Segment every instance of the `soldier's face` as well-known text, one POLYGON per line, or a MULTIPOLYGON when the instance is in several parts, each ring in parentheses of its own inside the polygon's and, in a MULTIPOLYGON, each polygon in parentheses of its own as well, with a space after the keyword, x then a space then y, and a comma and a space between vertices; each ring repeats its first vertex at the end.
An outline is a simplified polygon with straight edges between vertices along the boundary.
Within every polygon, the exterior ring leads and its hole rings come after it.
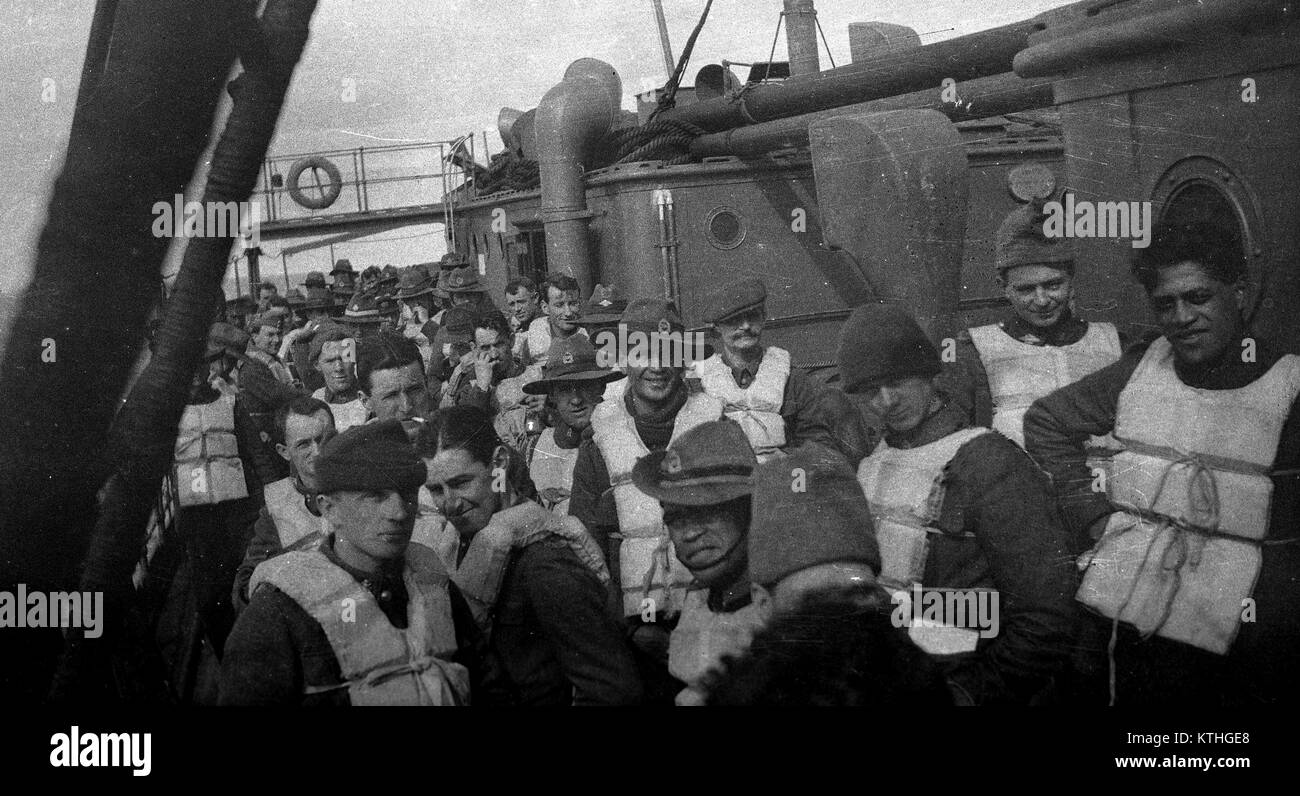
POLYGON ((1161 330, 1169 341, 1179 362, 1194 367, 1215 362, 1232 348, 1240 346, 1242 331, 1241 313, 1244 306, 1244 284, 1226 284, 1211 276, 1197 263, 1190 261, 1159 270, 1156 285, 1149 295, 1149 301, 1161 330))
POLYGON ((570 332, 576 330, 578 326, 577 322, 580 312, 581 300, 577 291, 561 291, 553 287, 547 287, 547 294, 546 311, 552 324, 561 331, 570 332))
POLYGON ((273 355, 277 353, 281 342, 281 334, 279 328, 275 326, 263 325, 258 328, 254 341, 257 348, 266 353, 273 355))
POLYGON ((366 405, 380 421, 393 419, 403 421, 426 417, 428 410, 428 394, 423 372, 419 363, 413 362, 401 367, 373 371, 370 375, 370 392, 366 397, 366 405))
POLYGON ((725 583, 737 574, 747 561, 747 547, 744 543, 748 528, 744 512, 739 507, 740 502, 748 503, 749 497, 736 501, 708 506, 691 506, 672 504, 663 504, 665 522, 678 560, 691 571, 696 580, 707 586, 725 583))
POLYGON ((592 381, 562 382, 551 390, 551 400, 562 422, 574 430, 582 431, 589 427, 592 409, 603 400, 604 384, 592 381))
POLYGON ((907 433, 916 428, 925 418, 934 394, 933 380, 917 377, 906 377, 876 383, 853 396, 881 421, 889 431, 896 433, 907 433))
POLYGON ((467 305, 473 303, 477 295, 473 293, 451 293, 451 305, 454 307, 458 307, 467 305))
POLYGON ((652 404, 660 403, 671 397, 682 386, 683 372, 682 368, 665 367, 660 363, 629 357, 626 369, 628 376, 629 388, 635 396, 652 404))
POLYGON ((321 411, 309 416, 290 413, 286 418, 284 443, 277 445, 278 452, 289 462, 291 470, 308 490, 316 487, 314 464, 322 445, 335 435, 335 425, 331 413, 321 411))
MULTIPOLYGON (((441 450, 436 456, 424 459, 427 469, 426 486, 438 510, 456 529, 461 536, 471 536, 486 527, 494 513, 500 508, 504 485, 493 473, 494 468, 475 460, 467 451, 460 449, 441 450)), ((504 459, 505 453, 498 447, 497 458, 504 459)))
POLYGON ((1024 265, 1007 269, 1002 278, 1004 293, 1017 315, 1027 323, 1036 328, 1048 328, 1059 322, 1068 310, 1073 293, 1073 279, 1067 269, 1046 265, 1024 265))
POLYGON ((744 313, 735 315, 714 324, 718 336, 723 345, 729 350, 738 352, 751 350, 759 346, 765 322, 765 308, 761 306, 744 313))
POLYGON ((521 325, 526 323, 534 317, 538 308, 536 298, 536 294, 521 286, 514 294, 506 294, 506 302, 509 313, 521 325))
POLYGON ((342 340, 324 343, 317 363, 317 367, 325 382, 325 386, 331 394, 337 395, 349 393, 355 390, 355 375, 352 363, 347 361, 344 354, 345 344, 342 340))
POLYGON ((410 540, 418 510, 418 487, 403 490, 363 491, 341 491, 322 496, 320 502, 322 512, 336 536, 336 550, 347 563, 377 566, 398 560, 404 555, 410 540))

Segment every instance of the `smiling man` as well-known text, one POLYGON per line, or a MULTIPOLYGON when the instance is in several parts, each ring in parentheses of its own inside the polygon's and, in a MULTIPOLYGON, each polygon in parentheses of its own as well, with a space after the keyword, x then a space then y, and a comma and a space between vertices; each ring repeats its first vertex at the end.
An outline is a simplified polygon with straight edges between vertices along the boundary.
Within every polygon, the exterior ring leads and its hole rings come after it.
POLYGON ((920 589, 958 590, 972 595, 994 589, 1002 596, 998 635, 987 638, 969 621, 950 621, 939 628, 911 629, 917 644, 941 657, 954 698, 961 704, 1028 703, 1065 667, 1076 624, 1074 568, 1050 483, 1023 451, 1001 435, 970 425, 967 410, 939 388, 940 357, 911 315, 894 305, 874 304, 857 307, 843 326, 838 355, 843 389, 857 405, 884 421, 885 439, 859 464, 858 478, 870 506, 882 563, 879 582, 893 592, 920 589))
POLYGON ((544 364, 549 348, 554 340, 567 338, 573 335, 586 332, 579 325, 582 303, 580 285, 571 277, 564 274, 555 274, 548 277, 540 287, 541 292, 543 315, 534 319, 527 327, 521 359, 525 364, 544 364))
POLYGON ((726 656, 742 653, 762 619, 751 602, 747 539, 751 520, 752 477, 757 461, 744 432, 736 422, 722 420, 704 423, 688 431, 662 451, 653 452, 639 460, 633 472, 633 481, 643 493, 659 500, 677 558, 692 574, 697 588, 688 592, 681 616, 669 639, 669 673, 686 687, 674 698, 678 705, 700 704, 703 696, 697 688, 705 674, 726 656))
POLYGON ((1036 402, 1025 417, 1027 449, 1054 478, 1078 551, 1096 544, 1078 598, 1108 618, 1093 651, 1099 699, 1106 699, 1105 637, 1115 633, 1114 700, 1122 704, 1242 704, 1297 701, 1300 696, 1292 671, 1300 636, 1300 420, 1300 359, 1267 340, 1251 338, 1244 317, 1247 269, 1239 236, 1205 225, 1161 227, 1134 265, 1162 336, 1129 350, 1118 362, 1036 402), (1087 435, 1111 432, 1123 447, 1102 492, 1084 465, 1082 444, 1087 435))
MULTIPOLYGON (((1043 213, 1037 205, 1027 203, 1008 215, 998 230, 995 264, 997 281, 1011 309, 1001 322, 970 329, 958 338, 957 360, 968 373, 974 401, 974 423, 994 428, 1022 446, 1024 442, 1023 417, 1031 402, 1119 359, 1123 347, 1116 329, 1111 323, 1089 322, 1077 317, 1073 310, 1075 263, 1070 240, 1043 236, 1043 213)), ((1096 446, 1103 449, 1107 445, 1098 439, 1096 446)))
POLYGON ((416 515, 416 495, 427 473, 398 421, 359 426, 326 442, 315 464, 319 507, 332 533, 314 537, 314 544, 271 558, 256 568, 250 586, 252 598, 233 630, 222 666, 221 703, 237 705, 455 705, 469 702, 469 674, 464 667, 451 661, 458 648, 448 577, 434 551, 410 541, 416 515))

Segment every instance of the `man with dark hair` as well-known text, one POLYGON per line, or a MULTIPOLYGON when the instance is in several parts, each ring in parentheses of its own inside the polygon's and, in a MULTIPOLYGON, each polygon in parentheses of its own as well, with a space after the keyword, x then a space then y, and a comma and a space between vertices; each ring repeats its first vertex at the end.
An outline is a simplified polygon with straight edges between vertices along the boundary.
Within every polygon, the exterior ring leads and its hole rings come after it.
POLYGON ((696 588, 688 591, 682 613, 669 639, 668 672, 685 686, 674 698, 678 705, 700 704, 700 678, 725 655, 743 651, 761 620, 751 601, 748 559, 748 534, 751 523, 752 474, 757 462, 741 426, 727 419, 697 425, 663 450, 652 452, 638 461, 631 476, 638 489, 659 501, 677 560, 690 571, 696 588))
POLYGON ((252 574, 250 601, 231 634, 222 667, 221 702, 229 705, 461 705, 469 701, 469 671, 452 659, 459 649, 448 578, 435 552, 410 540, 416 516, 416 495, 427 474, 399 422, 390 421, 356 427, 327 442, 315 463, 319 506, 331 533, 307 537, 312 543, 262 562, 252 574))
POLYGON ((441 406, 445 407, 461 405, 477 406, 495 417, 500 407, 495 388, 505 379, 519 376, 523 371, 523 365, 516 361, 511 352, 511 336, 507 323, 498 313, 476 316, 474 326, 474 348, 460 358, 447 383, 441 406))
POLYGON ((248 602, 247 586, 254 570, 258 564, 310 534, 320 532, 324 528, 316 502, 317 488, 315 462, 322 447, 336 432, 330 407, 314 397, 300 396, 286 403, 274 414, 281 441, 275 448, 289 466, 289 476, 264 486, 263 504, 253 526, 252 537, 235 577, 233 600, 236 609, 242 609, 248 602))
POLYGON ((420 352, 413 342, 393 332, 381 332, 358 342, 356 358, 357 385, 367 409, 377 421, 398 420, 412 434, 418 427, 418 422, 427 416, 431 409, 420 352))
POLYGON ((271 307, 270 301, 272 297, 278 296, 278 287, 272 282, 268 280, 258 284, 258 296, 259 310, 264 312, 271 307))
POLYGON ((1300 693, 1292 671, 1300 639, 1300 451, 1300 358, 1271 341, 1251 337, 1245 318, 1247 269, 1238 236, 1205 226, 1161 225, 1135 263, 1135 274, 1145 289, 1161 336, 1129 349, 1120 361, 1036 401, 1025 417, 1026 448, 1052 476, 1078 552, 1092 546, 1077 599, 1107 619, 1091 646, 1092 665, 1081 667, 1084 679, 1095 674, 1098 699, 1104 694, 1108 664, 1113 684, 1110 700, 1124 704, 1244 704, 1298 701, 1300 693), (1123 448, 1116 456, 1112 475, 1101 485, 1084 464, 1084 443, 1089 435, 1112 433, 1123 448), (1107 665, 1106 646, 1115 650, 1107 665))
POLYGON ((572 277, 564 274, 554 274, 545 279, 540 287, 544 315, 533 320, 527 328, 522 360, 527 364, 544 364, 547 352, 555 339, 561 339, 585 332, 578 323, 582 302, 580 287, 572 277))
MULTIPOLYGON (((1044 236, 1044 215, 1040 202, 1022 205, 1007 216, 997 232, 995 277, 1011 309, 1000 323, 971 328, 958 337, 956 353, 960 369, 965 371, 974 405, 974 424, 993 428, 1020 445, 1024 444, 1023 418, 1031 402, 1119 359, 1123 343, 1113 323, 1085 321, 1074 314, 1075 257, 1070 239, 1044 236)), ((1100 463, 1114 443, 1099 438, 1092 443, 1100 463)))
POLYGON ((914 637, 927 651, 944 656, 950 685, 959 704, 1028 703, 1063 670, 1076 629, 1076 609, 1071 599, 1076 582, 1065 530, 1047 478, 1014 442, 984 428, 970 427, 969 412, 937 388, 940 355, 912 317, 895 305, 871 304, 855 308, 842 329, 838 356, 844 392, 860 407, 885 421, 885 439, 859 465, 858 478, 870 505, 882 560, 881 583, 892 590, 915 594, 920 589, 938 590, 937 596, 956 591, 989 605, 997 593, 999 608, 990 610, 999 630, 992 637, 964 617, 914 637))
POLYGON ((514 338, 513 354, 522 361, 522 347, 525 343, 527 330, 530 324, 540 313, 536 283, 526 277, 511 280, 505 287, 504 293, 511 332, 514 338))

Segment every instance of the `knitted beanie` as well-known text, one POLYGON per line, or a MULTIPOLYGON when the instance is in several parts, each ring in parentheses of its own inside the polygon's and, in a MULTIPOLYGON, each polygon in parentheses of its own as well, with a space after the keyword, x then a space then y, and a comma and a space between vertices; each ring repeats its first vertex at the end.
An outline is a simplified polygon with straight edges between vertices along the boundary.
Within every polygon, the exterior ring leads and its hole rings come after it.
POLYGON ((891 304, 867 304, 855 309, 841 329, 838 359, 843 391, 847 393, 857 392, 874 383, 908 377, 931 378, 941 372, 939 353, 911 315, 899 306, 891 304))

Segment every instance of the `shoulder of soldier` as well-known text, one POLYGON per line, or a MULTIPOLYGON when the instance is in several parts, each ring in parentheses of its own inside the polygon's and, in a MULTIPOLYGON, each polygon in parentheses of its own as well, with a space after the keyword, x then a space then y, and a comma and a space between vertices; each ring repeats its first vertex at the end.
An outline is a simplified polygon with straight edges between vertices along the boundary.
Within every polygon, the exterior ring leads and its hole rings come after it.
POLYGON ((994 485, 1011 478, 1045 483, 1045 476, 1035 465, 1033 461, 1023 449, 1013 441, 997 431, 989 430, 961 445, 949 466, 949 476, 969 483, 994 485))

